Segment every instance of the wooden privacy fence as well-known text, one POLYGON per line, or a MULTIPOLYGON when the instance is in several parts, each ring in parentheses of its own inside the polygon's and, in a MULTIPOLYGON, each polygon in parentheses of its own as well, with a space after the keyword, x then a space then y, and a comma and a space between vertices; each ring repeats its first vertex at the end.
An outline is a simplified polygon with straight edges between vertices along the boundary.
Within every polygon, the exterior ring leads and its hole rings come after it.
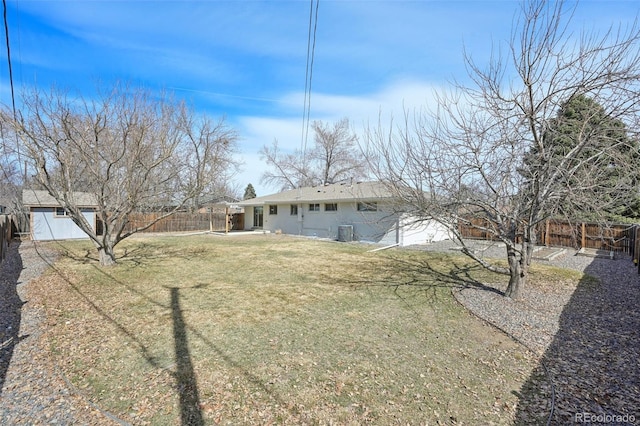
MULTIPOLYGON (((242 229, 244 225, 242 214, 238 214, 228 215, 224 212, 198 213, 193 213, 179 212, 160 220, 153 225, 142 232, 154 233, 173 232, 212 231, 220 231, 242 229)), ((135 228, 151 222, 157 219, 163 213, 137 213, 129 215, 129 222, 125 230, 129 231, 135 228)))
POLYGON ((625 224, 603 224, 580 222, 582 223, 571 223, 567 221, 550 220, 540 227, 538 234, 538 240, 542 245, 553 246, 579 248, 613 251, 627 254, 631 254, 633 250, 633 241, 635 241, 635 225, 625 224))
MULTIPOLYGON (((559 247, 584 248, 613 251, 629 254, 634 253, 636 237, 638 226, 627 224, 616 224, 576 223, 559 220, 549 220, 538 227, 537 238, 538 244, 559 247)), ((463 238, 483 239, 490 240, 495 238, 490 233, 478 228, 488 227, 489 223, 486 219, 474 218, 469 225, 459 225, 459 230, 463 238)))
POLYGON ((484 228, 490 228, 490 223, 487 219, 481 218, 473 218, 467 219, 470 224, 465 224, 459 223, 458 228, 460 235, 464 238, 474 239, 489 240, 493 240, 496 238, 489 232, 484 230, 484 228))
POLYGON ((0 215, 0 264, 6 257, 8 252, 8 248, 12 238, 13 228, 13 215, 6 215, 2 214, 4 215, 0 215))
POLYGON ((593 249, 619 252, 629 254, 633 253, 634 249, 633 245, 636 238, 636 225, 624 224, 609 224, 605 225, 592 223, 578 223, 572 224, 568 222, 558 221, 548 221, 540 231, 538 237, 540 243, 549 246, 556 246, 593 249))

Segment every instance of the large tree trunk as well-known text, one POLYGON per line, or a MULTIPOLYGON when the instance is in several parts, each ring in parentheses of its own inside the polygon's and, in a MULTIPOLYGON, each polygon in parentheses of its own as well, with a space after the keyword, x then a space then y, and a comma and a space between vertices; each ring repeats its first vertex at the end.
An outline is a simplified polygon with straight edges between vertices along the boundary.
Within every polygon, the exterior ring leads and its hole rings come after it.
POLYGON ((111 266, 116 264, 116 260, 114 252, 113 247, 106 246, 98 247, 99 261, 102 266, 111 266))
POLYGON ((505 292, 505 296, 509 297, 515 300, 521 299, 522 291, 525 285, 528 272, 528 266, 526 256, 518 256, 518 253, 515 247, 508 247, 507 252, 510 275, 509 283, 505 292))

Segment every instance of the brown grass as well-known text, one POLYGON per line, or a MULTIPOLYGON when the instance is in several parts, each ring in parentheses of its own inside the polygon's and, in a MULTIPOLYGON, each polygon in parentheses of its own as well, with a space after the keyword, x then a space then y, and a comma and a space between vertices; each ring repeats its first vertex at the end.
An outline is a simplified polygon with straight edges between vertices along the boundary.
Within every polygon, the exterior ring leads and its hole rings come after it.
POLYGON ((56 265, 56 270, 39 281, 32 296, 46 307, 50 327, 48 339, 56 360, 70 380, 96 403, 132 424, 363 424, 511 424, 517 401, 514 391, 518 391, 537 363, 524 349, 464 311, 451 297, 450 287, 495 279, 460 257, 402 250, 368 253, 368 246, 270 235, 231 238, 204 236, 131 239, 119 246, 120 263, 112 268, 100 268, 88 243, 65 243, 66 256, 56 265))

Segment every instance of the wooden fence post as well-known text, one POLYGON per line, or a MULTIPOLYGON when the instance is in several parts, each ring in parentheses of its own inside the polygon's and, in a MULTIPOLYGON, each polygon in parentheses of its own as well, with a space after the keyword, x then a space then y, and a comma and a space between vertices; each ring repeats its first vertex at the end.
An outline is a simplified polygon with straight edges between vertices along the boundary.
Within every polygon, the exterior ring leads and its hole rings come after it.
POLYGON ((582 222, 581 227, 581 248, 586 248, 586 223, 582 222))
POLYGON ((544 245, 548 247, 549 245, 549 241, 550 223, 549 219, 547 219, 545 225, 545 226, 544 245))
POLYGON ((12 229, 13 217, 9 215, 4 215, 0 215, 0 264, 4 260, 7 255, 9 245, 11 241, 12 235, 12 229))

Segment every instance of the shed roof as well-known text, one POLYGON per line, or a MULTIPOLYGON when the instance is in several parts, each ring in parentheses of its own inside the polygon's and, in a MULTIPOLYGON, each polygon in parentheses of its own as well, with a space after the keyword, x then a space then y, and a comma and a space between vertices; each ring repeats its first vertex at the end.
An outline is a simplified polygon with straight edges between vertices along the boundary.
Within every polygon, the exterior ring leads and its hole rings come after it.
MULTIPOLYGON (((47 191, 39 190, 23 190, 23 203, 25 207, 59 207, 60 203, 51 195, 47 191)), ((75 204, 79 207, 97 207, 98 203, 95 194, 84 192, 73 192, 72 195, 75 204)))
POLYGON ((342 183, 313 187, 305 187, 297 189, 293 189, 270 195, 253 198, 237 203, 241 206, 246 206, 282 203, 330 202, 353 201, 376 201, 389 200, 393 198, 391 192, 380 182, 360 182, 351 184, 347 183, 342 183))

